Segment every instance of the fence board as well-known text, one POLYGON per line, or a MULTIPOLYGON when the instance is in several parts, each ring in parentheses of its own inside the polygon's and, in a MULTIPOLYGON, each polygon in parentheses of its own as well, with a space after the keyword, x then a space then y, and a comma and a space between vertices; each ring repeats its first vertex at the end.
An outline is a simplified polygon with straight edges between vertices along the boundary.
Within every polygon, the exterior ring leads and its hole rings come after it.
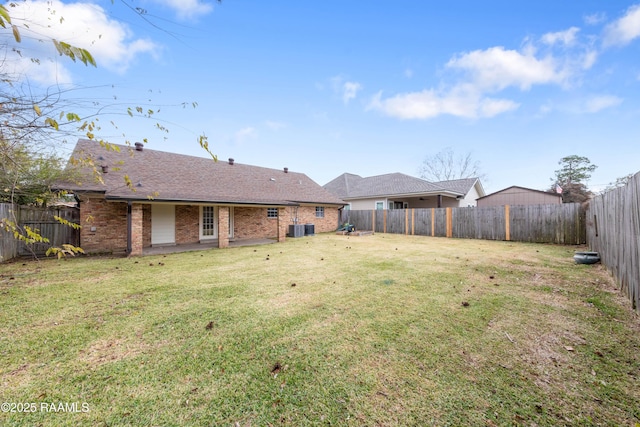
POLYGON ((587 236, 591 250, 598 252, 602 263, 612 274, 631 302, 634 309, 640 311, 640 173, 636 173, 625 186, 604 193, 593 198, 589 205, 587 215, 587 236))

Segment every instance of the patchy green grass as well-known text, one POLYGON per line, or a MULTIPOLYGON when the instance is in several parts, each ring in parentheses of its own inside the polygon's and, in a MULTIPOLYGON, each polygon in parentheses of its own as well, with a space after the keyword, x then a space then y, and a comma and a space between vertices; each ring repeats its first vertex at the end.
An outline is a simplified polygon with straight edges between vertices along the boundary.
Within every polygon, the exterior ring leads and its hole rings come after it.
POLYGON ((34 403, 37 410, 31 413, 0 412, 0 425, 91 426, 141 425, 150 426, 385 425, 635 425, 640 422, 640 321, 601 266, 574 265, 572 247, 377 234, 359 237, 324 235, 289 240, 282 244, 138 258, 81 258, 62 261, 18 262, 0 265, 0 402, 34 403), (43 411, 42 404, 77 403, 76 412, 43 411))

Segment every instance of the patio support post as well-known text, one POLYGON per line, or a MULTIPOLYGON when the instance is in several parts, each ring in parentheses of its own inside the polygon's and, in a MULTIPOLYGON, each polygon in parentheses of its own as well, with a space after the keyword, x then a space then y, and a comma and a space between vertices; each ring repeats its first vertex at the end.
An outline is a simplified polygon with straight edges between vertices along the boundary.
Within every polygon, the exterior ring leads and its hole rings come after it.
POLYGON ((127 207, 127 252, 129 256, 133 256, 142 255, 143 243, 143 209, 142 204, 137 203, 133 204, 130 200, 127 207))
POLYGON ((229 232, 230 234, 229 225, 229 219, 230 211, 229 207, 225 206, 218 207, 218 248, 227 248, 229 245, 229 232))

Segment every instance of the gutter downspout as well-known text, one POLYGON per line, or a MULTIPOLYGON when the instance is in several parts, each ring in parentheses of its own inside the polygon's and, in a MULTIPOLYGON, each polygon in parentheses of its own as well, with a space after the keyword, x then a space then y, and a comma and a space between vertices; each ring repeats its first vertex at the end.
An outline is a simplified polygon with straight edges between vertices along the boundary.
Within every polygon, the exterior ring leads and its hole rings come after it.
POLYGON ((127 203, 127 255, 131 255, 132 251, 132 202, 129 200, 127 203))

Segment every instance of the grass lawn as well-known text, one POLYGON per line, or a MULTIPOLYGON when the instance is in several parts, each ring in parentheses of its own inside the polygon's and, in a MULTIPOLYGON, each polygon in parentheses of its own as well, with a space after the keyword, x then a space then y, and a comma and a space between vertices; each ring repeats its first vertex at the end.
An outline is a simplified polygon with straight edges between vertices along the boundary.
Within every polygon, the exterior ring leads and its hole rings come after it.
POLYGON ((352 237, 324 234, 271 245, 134 258, 91 258, 16 262, 0 265, 0 402, 13 402, 13 412, 0 412, 0 426, 42 426, 208 426, 329 425, 337 426, 520 425, 597 425, 636 426, 640 421, 640 320, 601 265, 575 265, 572 259, 575 247, 390 235, 352 237))

